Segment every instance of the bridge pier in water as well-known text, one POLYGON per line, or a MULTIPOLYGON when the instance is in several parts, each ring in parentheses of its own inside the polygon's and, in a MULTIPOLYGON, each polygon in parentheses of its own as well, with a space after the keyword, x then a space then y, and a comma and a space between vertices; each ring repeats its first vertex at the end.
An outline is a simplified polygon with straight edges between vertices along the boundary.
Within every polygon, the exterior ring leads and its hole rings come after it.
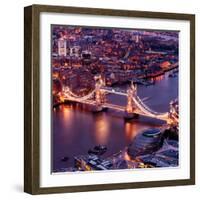
POLYGON ((128 120, 137 119, 139 118, 139 114, 134 113, 130 113, 126 112, 125 111, 124 120, 128 120))

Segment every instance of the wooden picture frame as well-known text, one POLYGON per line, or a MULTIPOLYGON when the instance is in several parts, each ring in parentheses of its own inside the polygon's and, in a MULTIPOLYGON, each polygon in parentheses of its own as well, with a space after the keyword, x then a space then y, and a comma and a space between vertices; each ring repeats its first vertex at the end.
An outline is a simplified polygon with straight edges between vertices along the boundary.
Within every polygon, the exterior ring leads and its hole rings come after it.
POLYGON ((25 7, 24 12, 24 191, 31 194, 41 194, 54 193, 75 192, 92 191, 105 190, 138 188, 185 185, 190 185, 195 184, 195 16, 191 14, 165 13, 157 12, 117 10, 106 9, 88 8, 71 7, 40 5, 33 5, 31 6, 25 7), (190 166, 189 179, 152 181, 144 182, 115 183, 107 184, 96 184, 90 185, 68 186, 46 187, 40 186, 40 128, 40 77, 40 23, 40 15, 42 12, 49 13, 56 13, 63 14, 67 13, 72 14, 102 16, 100 17, 108 16, 117 17, 140 18, 162 19, 173 20, 184 20, 190 22, 190 92, 190 166))

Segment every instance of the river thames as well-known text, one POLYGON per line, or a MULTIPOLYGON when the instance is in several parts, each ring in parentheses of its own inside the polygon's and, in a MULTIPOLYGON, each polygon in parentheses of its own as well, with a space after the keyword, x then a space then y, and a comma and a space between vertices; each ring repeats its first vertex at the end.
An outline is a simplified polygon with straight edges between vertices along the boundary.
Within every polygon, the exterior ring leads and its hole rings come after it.
MULTIPOLYGON (((124 112, 117 112, 113 110, 108 110, 104 112, 94 113, 90 112, 87 108, 79 104, 64 104, 54 108, 52 115, 52 121, 53 125, 52 129, 52 140, 53 150, 52 171, 60 171, 64 168, 74 167, 74 156, 83 155, 87 154, 89 149, 94 147, 96 145, 106 145, 107 149, 106 153, 103 155, 106 157, 113 155, 123 149, 132 142, 133 139, 137 134, 146 129, 160 127, 162 126, 164 122, 154 119, 140 116, 138 119, 134 119, 129 121, 124 121, 124 112), (63 156, 68 158, 67 162, 62 161, 63 156)), ((153 110, 160 112, 167 112, 169 109, 169 102, 178 97, 178 76, 173 77, 169 77, 169 71, 163 75, 155 78, 155 84, 147 86, 142 85, 138 85, 138 89, 137 93, 140 98, 145 100, 145 104, 153 110)), ((126 97, 110 94, 106 97, 108 101, 114 104, 125 106, 127 102, 126 97)), ((120 86, 120 88, 125 89, 128 87, 128 83, 120 86)))

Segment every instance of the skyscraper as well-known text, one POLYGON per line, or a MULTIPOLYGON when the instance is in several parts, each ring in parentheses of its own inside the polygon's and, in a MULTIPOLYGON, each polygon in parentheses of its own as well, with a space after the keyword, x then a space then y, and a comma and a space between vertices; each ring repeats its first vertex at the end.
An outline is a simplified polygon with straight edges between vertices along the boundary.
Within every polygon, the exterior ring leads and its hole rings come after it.
POLYGON ((67 54, 66 44, 66 40, 65 40, 61 38, 61 39, 58 40, 58 55, 61 56, 66 56, 67 54))

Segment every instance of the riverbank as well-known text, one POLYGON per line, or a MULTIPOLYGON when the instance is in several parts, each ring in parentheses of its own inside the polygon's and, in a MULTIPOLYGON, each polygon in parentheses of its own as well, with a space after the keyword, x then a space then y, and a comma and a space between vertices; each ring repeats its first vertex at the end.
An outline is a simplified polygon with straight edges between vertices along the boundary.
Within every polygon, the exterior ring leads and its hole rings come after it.
MULTIPOLYGON (((137 77, 135 77, 131 79, 130 78, 127 80, 122 81, 120 82, 116 82, 110 83, 107 85, 111 87, 114 86, 121 86, 128 83, 132 82, 132 80, 137 79, 138 81, 138 83, 136 82, 134 83, 138 84, 139 84, 143 81, 141 80, 153 79, 151 78, 156 78, 165 74, 165 73, 175 69, 179 67, 178 66, 177 64, 174 64, 169 67, 165 69, 162 69, 162 70, 149 74, 151 73, 140 75, 137 77)), ((143 84, 146 85, 151 85, 149 84, 143 84)))
POLYGON ((163 69, 162 70, 152 74, 149 74, 138 77, 142 79, 155 78, 165 74, 167 72, 175 69, 178 68, 178 65, 171 65, 169 68, 163 69))
MULTIPOLYGON (((132 141, 131 143, 121 150, 108 156, 100 155, 95 154, 97 153, 89 153, 85 154, 77 155, 73 157, 74 162, 74 166, 54 170, 54 172, 76 172, 85 171, 108 170, 117 170, 126 169, 145 168, 176 167, 178 166, 179 154, 178 148, 179 144, 178 138, 176 139, 168 137, 165 131, 178 135, 172 131, 172 132, 168 129, 163 131, 160 140, 160 144, 156 144, 156 140, 154 143, 158 146, 153 153, 150 151, 146 153, 139 155, 136 157, 132 157, 130 154, 130 149, 132 141)), ((143 138, 143 142, 147 144, 143 147, 144 153, 146 148, 149 148, 149 137, 143 138)), ((144 133, 142 132, 140 136, 144 133)), ((152 145, 152 140, 151 143, 152 145)))

